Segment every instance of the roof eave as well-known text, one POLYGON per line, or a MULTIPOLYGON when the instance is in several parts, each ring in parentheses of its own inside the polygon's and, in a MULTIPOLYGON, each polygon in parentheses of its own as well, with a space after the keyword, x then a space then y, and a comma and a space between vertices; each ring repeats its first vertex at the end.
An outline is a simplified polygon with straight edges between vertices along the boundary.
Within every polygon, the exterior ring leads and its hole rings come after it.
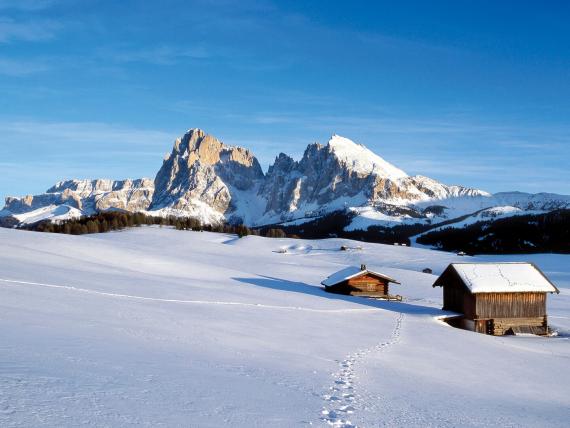
POLYGON ((474 291, 470 290, 471 295, 472 294, 498 294, 519 293, 547 293, 551 294, 556 293, 560 293, 557 291, 543 291, 539 290, 519 291, 474 291))
POLYGON ((354 275, 349 279, 351 279, 356 276, 363 273, 367 273, 375 275, 379 277, 388 281, 389 282, 397 284, 402 284, 395 279, 375 271, 365 270, 367 271, 358 272, 360 273, 354 275))
MULTIPOLYGON (((542 271, 536 264, 532 263, 530 263, 545 279, 554 289, 556 294, 560 294, 560 292, 559 290, 542 271)), ((553 293, 552 291, 551 293, 553 293)))
POLYGON ((401 283, 395 279, 374 271, 371 271, 367 269, 367 270, 357 272, 342 279, 338 281, 333 284, 326 284, 326 278, 323 282, 322 280, 320 284, 326 287, 330 287, 341 283, 342 282, 350 280, 366 274, 372 274, 380 278, 384 279, 390 283, 392 283, 401 285, 401 283))

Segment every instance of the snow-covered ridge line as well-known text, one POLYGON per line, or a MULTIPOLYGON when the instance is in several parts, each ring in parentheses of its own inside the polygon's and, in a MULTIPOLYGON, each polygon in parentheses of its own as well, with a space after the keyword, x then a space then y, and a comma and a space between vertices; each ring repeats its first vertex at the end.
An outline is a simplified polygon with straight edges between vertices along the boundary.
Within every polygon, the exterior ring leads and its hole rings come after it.
POLYGON ((350 166, 352 170, 366 175, 373 174, 392 179, 398 179, 408 177, 408 175, 368 149, 364 145, 358 144, 347 138, 335 134, 331 138, 328 143, 329 150, 342 162, 350 166))
POLYGON ((570 207, 570 196, 505 192, 494 195, 479 189, 444 184, 423 175, 410 176, 360 144, 334 134, 325 146, 317 143, 308 145, 301 159, 297 161, 283 153, 279 154, 267 172, 263 172, 255 155, 246 148, 228 145, 199 129, 193 128, 175 141, 171 152, 165 158, 154 179, 122 180, 67 180, 59 182, 40 195, 8 198, 0 216, 11 216, 21 225, 44 220, 60 221, 66 209, 71 218, 111 210, 148 213, 159 216, 171 215, 197 218, 205 224, 227 222, 258 226, 306 221, 339 210, 355 213, 354 220, 345 230, 365 229, 375 225, 418 224, 435 224, 497 206, 512 207, 524 211, 546 212, 554 209, 570 207))

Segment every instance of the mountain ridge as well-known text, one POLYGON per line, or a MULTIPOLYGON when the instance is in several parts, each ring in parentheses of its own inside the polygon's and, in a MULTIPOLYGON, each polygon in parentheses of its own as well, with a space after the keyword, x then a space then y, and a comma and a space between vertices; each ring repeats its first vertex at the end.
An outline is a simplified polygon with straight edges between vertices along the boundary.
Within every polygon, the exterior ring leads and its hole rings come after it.
POLYGON ((301 222, 339 210, 352 212, 354 219, 347 229, 365 229, 373 225, 434 224, 492 207, 513 207, 520 210, 545 212, 570 206, 570 196, 545 193, 504 192, 493 194, 477 189, 455 185, 447 185, 431 178, 419 175, 411 176, 360 144, 335 134, 326 145, 314 143, 308 145, 301 159, 297 161, 285 153, 280 153, 265 174, 255 156, 248 148, 228 145, 195 127, 176 140, 170 153, 166 156, 154 179, 118 180, 61 180, 41 195, 18 197, 7 197, 4 209, 0 213, 3 217, 12 216, 18 224, 42 220, 42 213, 52 221, 110 210, 141 212, 162 216, 194 217, 207 224, 227 222, 255 227, 292 222, 301 222), (57 208, 66 205, 70 210, 57 208))

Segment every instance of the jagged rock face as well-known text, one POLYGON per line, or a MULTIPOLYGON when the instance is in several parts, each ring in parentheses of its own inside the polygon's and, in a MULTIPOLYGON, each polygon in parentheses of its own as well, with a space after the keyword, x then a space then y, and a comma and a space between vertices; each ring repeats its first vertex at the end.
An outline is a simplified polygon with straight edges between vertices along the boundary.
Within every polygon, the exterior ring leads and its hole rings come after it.
POLYGON ((293 212, 303 207, 318 205, 324 205, 342 197, 352 198, 361 194, 370 180, 368 176, 360 174, 348 168, 336 157, 330 147, 312 143, 306 150, 301 161, 296 162, 284 154, 280 155, 269 169, 265 182, 260 191, 260 195, 267 200, 266 213, 293 212))
POLYGON ((413 202, 440 200, 457 197, 479 197, 477 196, 491 197, 489 193, 476 189, 459 186, 449 186, 427 177, 421 176, 413 176, 387 183, 380 180, 379 184, 382 184, 381 188, 375 188, 373 196, 373 200, 383 199, 395 201, 402 200, 413 202))
POLYGON ((155 185, 156 191, 152 202, 151 209, 171 208, 182 210, 196 206, 197 202, 206 204, 218 212, 230 215, 236 209, 235 200, 237 193, 249 191, 257 187, 263 179, 264 175, 258 161, 249 150, 239 147, 231 147, 225 145, 215 138, 198 129, 194 129, 187 132, 182 139, 177 140, 171 153, 164 161, 155 179, 155 185))
POLYGON ((488 195, 482 191, 454 186, 447 186, 426 177, 409 177, 402 171, 394 167, 364 147, 342 137, 333 136, 326 146, 315 144, 309 145, 300 161, 296 162, 285 154, 280 154, 269 170, 259 194, 267 200, 265 216, 282 214, 281 218, 286 220, 288 214, 305 209, 310 211, 315 207, 321 207, 329 205, 340 209, 345 203, 354 205, 383 203, 387 201, 397 204, 436 199, 443 199, 454 196, 488 195))
POLYGON ((149 179, 115 181, 111 180, 69 180, 60 182, 47 190, 45 194, 34 196, 29 195, 21 198, 7 197, 5 209, 14 214, 23 213, 51 205, 68 205, 89 214, 110 209, 119 209, 133 212, 146 210, 149 206, 154 192, 153 182, 149 179))
MULTIPOLYGON (((32 195, 27 195, 23 197, 6 197, 5 202, 4 210, 6 210, 13 214, 18 214, 27 212, 50 205, 60 205, 66 203, 65 199, 61 193, 55 194, 48 193, 34 196, 32 195)), ((69 204, 77 208, 78 202, 74 200, 71 200, 69 204)))
POLYGON ((263 184, 259 191, 259 196, 267 200, 265 211, 276 212, 283 210, 283 208, 292 205, 292 198, 295 194, 295 190, 298 185, 298 180, 301 176, 298 170, 298 163, 284 153, 280 153, 273 164, 269 168, 263 184))
POLYGON ((176 141, 171 152, 165 159, 153 182, 148 179, 115 181, 107 180, 73 180, 60 182, 41 195, 6 199, 5 209, 0 212, 0 218, 30 212, 51 206, 68 205, 86 215, 112 209, 131 211, 146 211, 154 215, 174 215, 198 218, 205 223, 228 221, 255 226, 323 215, 332 211, 345 208, 369 218, 392 218, 396 222, 406 217, 413 221, 436 221, 476 212, 494 206, 519 208, 523 210, 546 210, 570 207, 570 197, 547 194, 532 195, 514 192, 492 195, 484 191, 458 186, 448 186, 428 177, 408 175, 361 145, 339 136, 333 136, 326 145, 310 144, 299 162, 281 152, 264 176, 258 161, 249 150, 227 145, 198 129, 192 129, 176 141))

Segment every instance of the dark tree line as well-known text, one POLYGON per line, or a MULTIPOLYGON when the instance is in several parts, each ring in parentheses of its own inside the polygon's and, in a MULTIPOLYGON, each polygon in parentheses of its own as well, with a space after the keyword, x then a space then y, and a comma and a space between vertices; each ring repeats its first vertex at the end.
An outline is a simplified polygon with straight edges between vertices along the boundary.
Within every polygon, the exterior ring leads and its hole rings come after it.
POLYGON ((24 229, 42 232, 77 235, 97 233, 101 233, 146 225, 170 226, 178 230, 208 231, 221 233, 236 234, 240 237, 252 235, 271 237, 287 237, 283 230, 276 228, 270 228, 263 231, 250 228, 242 224, 234 225, 230 224, 204 225, 196 218, 183 218, 171 216, 167 217, 150 216, 142 213, 135 213, 110 211, 84 217, 57 222, 44 221, 23 227, 24 229))
POLYGON ((570 253, 570 210, 566 209, 543 214, 533 215, 515 216, 496 220, 492 222, 481 222, 459 229, 450 227, 427 233, 418 238, 417 243, 434 246, 447 251, 463 251, 474 254, 523 253, 551 252, 564 253, 570 253))
POLYGON ((43 232, 68 234, 77 235, 95 233, 103 233, 115 230, 119 230, 131 227, 145 225, 166 225, 175 226, 175 219, 149 216, 139 213, 132 213, 111 211, 99 213, 95 215, 57 222, 44 221, 25 227, 27 229, 43 232))
MULTIPOLYGON (((349 225, 354 215, 350 212, 346 210, 339 210, 300 224, 294 224, 286 226, 281 226, 287 235, 297 235, 303 238, 314 239, 326 238, 331 236, 340 237, 344 232, 344 228, 349 225)), ((267 226, 261 230, 269 230, 269 228, 274 226, 267 226)))
MULTIPOLYGON (((409 237, 423 232, 430 226, 422 225, 405 225, 388 228, 379 226, 371 227, 366 231, 344 231, 345 227, 349 225, 353 217, 352 213, 344 211, 335 212, 299 225, 281 226, 267 226, 259 228, 250 228, 242 224, 230 224, 204 225, 196 218, 161 217, 151 216, 140 213, 133 213, 113 211, 56 223, 46 221, 23 227, 26 229, 46 232, 78 235, 93 233, 100 233, 145 225, 157 225, 174 227, 178 230, 208 231, 221 233, 236 234, 240 237, 251 235, 279 238, 285 237, 314 239, 318 238, 339 237, 371 242, 388 243, 409 243, 409 237)), ((479 253, 525 253, 548 252, 570 253, 570 210, 558 210, 546 214, 518 216, 478 223, 459 229, 449 227, 437 231, 427 232, 416 240, 419 244, 430 245, 448 251, 463 251, 474 254, 479 253)))
POLYGON ((379 226, 370 226, 367 231, 357 230, 344 233, 343 236, 352 239, 378 243, 389 244, 396 243, 410 245, 411 243, 409 237, 420 233, 426 230, 429 226, 421 224, 414 224, 410 225, 400 225, 391 227, 379 226))
POLYGON ((409 245, 409 237, 420 233, 428 229, 430 226, 421 224, 396 226, 392 227, 372 226, 365 230, 346 231, 345 228, 349 226, 355 215, 353 212, 345 210, 339 210, 299 225, 282 226, 285 232, 289 235, 301 236, 303 238, 318 239, 332 237, 347 238, 361 241, 391 244, 396 243, 405 243, 409 245))

